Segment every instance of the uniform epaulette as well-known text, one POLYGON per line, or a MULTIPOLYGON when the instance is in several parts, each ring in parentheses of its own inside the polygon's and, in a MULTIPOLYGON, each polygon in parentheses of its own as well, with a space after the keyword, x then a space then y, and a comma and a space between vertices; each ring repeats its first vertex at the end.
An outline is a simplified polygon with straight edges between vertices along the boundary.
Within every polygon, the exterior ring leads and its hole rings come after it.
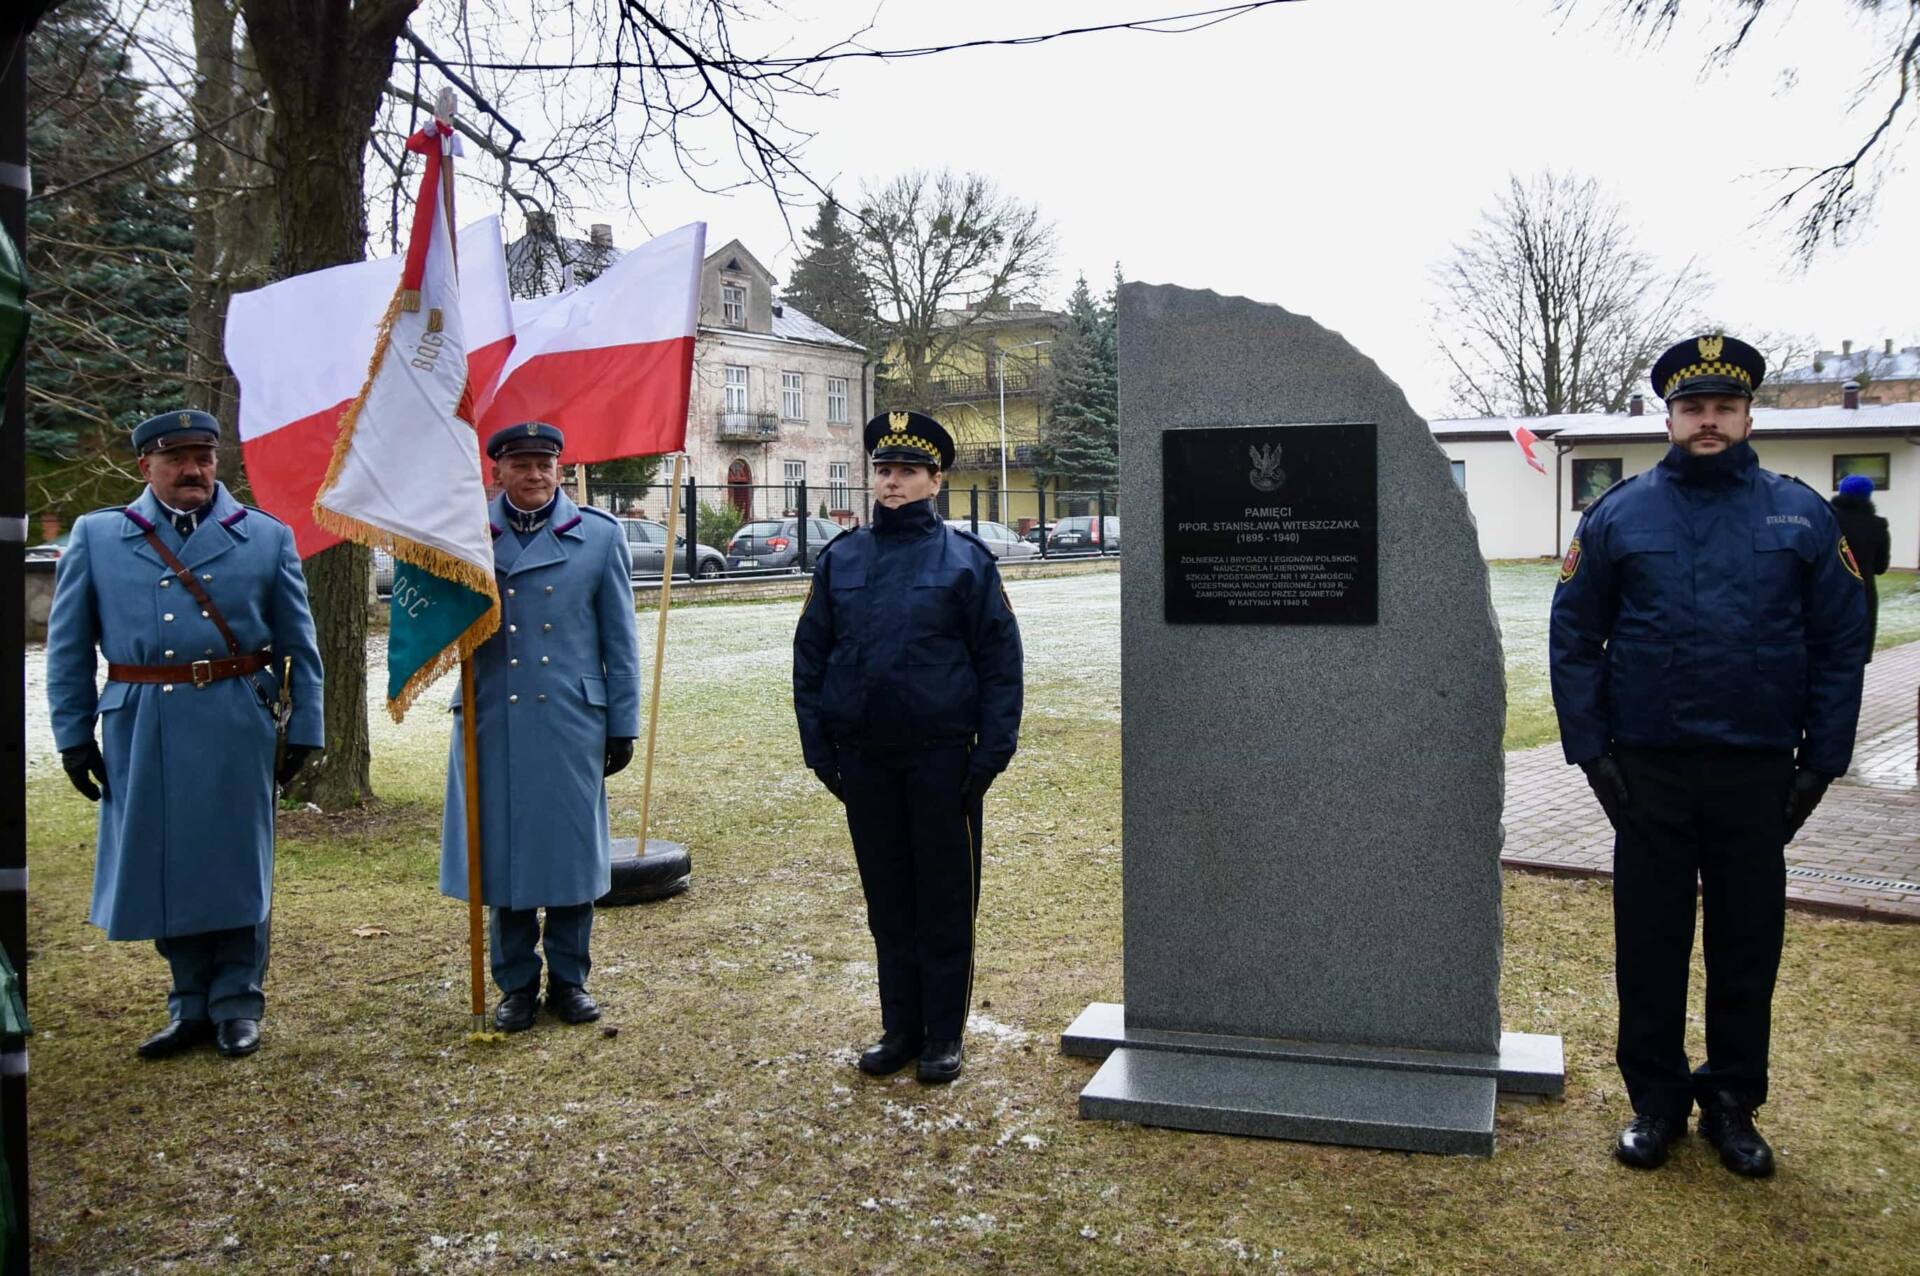
POLYGON ((1785 478, 1809 491, 1817 498, 1824 502, 1828 499, 1811 485, 1794 475, 1788 474, 1780 474, 1779 477, 1785 478))
POLYGON ((276 523, 285 525, 284 520, 280 520, 274 515, 260 507, 242 504, 242 510, 250 514, 258 514, 276 523))
POLYGON ((989 556, 993 557, 993 552, 990 546, 974 532, 965 527, 946 524, 950 529, 964 539, 972 543, 989 556))
POLYGON ((1641 473, 1622 478, 1611 485, 1589 503, 1583 513, 1589 515, 1603 502, 1615 492, 1641 477, 1641 473))
POLYGON ((618 525, 619 520, 615 515, 597 507, 590 506, 576 506, 583 514, 592 514, 602 518, 610 523, 618 525))

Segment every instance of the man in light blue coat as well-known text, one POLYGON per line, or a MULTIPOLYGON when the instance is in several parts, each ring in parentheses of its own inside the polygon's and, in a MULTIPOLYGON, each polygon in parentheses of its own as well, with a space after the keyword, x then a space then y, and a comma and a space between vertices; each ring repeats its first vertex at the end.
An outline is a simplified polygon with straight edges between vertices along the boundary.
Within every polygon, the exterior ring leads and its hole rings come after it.
MULTIPOLYGON (((558 487, 562 431, 534 421, 504 428, 486 442, 500 494, 489 507, 503 620, 499 631, 474 654, 483 902, 490 906, 491 968, 503 996, 494 1017, 501 1031, 519 1032, 533 1025, 544 953, 548 977, 547 1006, 564 1023, 597 1020, 599 1008, 585 990, 594 902, 612 886, 605 779, 630 764, 638 731, 639 669, 629 550, 613 516, 577 506, 558 487)), ((456 699, 442 835, 441 891, 452 898, 467 899, 465 764, 456 699)))
POLYGON ((133 439, 146 489, 130 507, 96 511, 77 520, 58 568, 47 642, 47 686, 55 742, 74 787, 100 806, 91 920, 115 940, 152 939, 171 967, 170 1024, 138 1047, 142 1058, 168 1058, 212 1038, 223 1055, 244 1056, 258 1048, 271 900, 276 792, 323 743, 322 668, 292 531, 269 515, 236 502, 215 476, 219 423, 203 412, 181 411, 156 416, 135 429, 133 439), (283 757, 276 763, 276 720, 281 714, 282 678, 290 682, 283 757), (96 691, 96 649, 108 661, 105 687, 96 691))

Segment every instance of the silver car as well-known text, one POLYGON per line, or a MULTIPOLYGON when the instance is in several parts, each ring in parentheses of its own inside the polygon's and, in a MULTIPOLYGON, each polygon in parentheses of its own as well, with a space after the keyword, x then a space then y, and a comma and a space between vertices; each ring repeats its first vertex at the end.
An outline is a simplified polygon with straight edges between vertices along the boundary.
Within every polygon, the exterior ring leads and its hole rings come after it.
MULTIPOLYGON (((1025 559, 1038 557, 1039 550, 1037 546, 1024 540, 1015 532, 999 522, 979 520, 976 533, 987 545, 996 559, 1025 559)), ((966 518, 951 518, 947 520, 948 525, 964 531, 976 531, 975 526, 966 518)))

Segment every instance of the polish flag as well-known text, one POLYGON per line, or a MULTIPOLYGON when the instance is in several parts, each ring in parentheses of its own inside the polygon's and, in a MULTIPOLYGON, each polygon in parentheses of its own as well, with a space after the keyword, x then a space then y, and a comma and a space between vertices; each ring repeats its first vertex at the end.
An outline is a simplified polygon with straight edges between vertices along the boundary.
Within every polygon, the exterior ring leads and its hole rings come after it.
MULTIPOLYGON (((340 542, 341 538, 315 525, 311 507, 331 461, 341 415, 360 394, 387 308, 402 275, 403 256, 354 263, 297 276, 231 298, 225 332, 226 357, 240 385, 239 428, 250 486, 259 505, 291 527, 303 559, 340 542)), ((499 218, 493 215, 468 224, 459 232, 460 310, 467 341, 469 388, 477 411, 489 402, 514 344, 513 320, 499 218)))
POLYGON ((1511 430, 1512 436, 1522 452, 1528 464, 1537 471, 1543 474, 1547 473, 1546 466, 1535 456, 1534 447, 1539 438, 1529 429, 1523 425, 1514 425, 1511 430))
POLYGON ((516 340, 492 401, 482 412, 478 433, 483 440, 500 427, 536 420, 556 425, 566 435, 565 461, 592 462, 679 451, 684 448, 706 226, 698 222, 685 225, 623 255, 596 279, 582 287, 535 304, 516 303, 516 340))

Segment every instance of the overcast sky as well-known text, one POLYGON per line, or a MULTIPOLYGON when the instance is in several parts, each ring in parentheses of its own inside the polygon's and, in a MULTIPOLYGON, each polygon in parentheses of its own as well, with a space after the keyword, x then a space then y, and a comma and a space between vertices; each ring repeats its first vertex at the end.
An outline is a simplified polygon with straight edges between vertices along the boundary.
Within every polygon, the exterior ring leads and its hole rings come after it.
MULTIPOLYGON (((1704 69, 1710 35, 1685 26, 1653 48, 1611 20, 1618 0, 1582 0, 1569 17, 1545 0, 1301 0, 1188 35, 1100 34, 1026 48, 969 51, 898 63, 842 63, 828 74, 836 99, 804 104, 797 121, 817 134, 804 154, 846 202, 908 167, 984 171, 1057 224, 1061 253, 1049 301, 1061 302, 1079 271, 1103 288, 1118 260, 1129 279, 1219 290, 1285 306, 1340 331, 1400 383, 1421 413, 1441 417, 1454 406, 1431 333, 1432 269, 1470 232, 1511 174, 1551 167, 1595 177, 1624 204, 1643 247, 1673 268, 1692 258, 1716 286, 1707 309, 1730 327, 1804 333, 1822 345, 1920 341, 1920 178, 1899 171, 1884 185, 1872 222, 1804 271, 1791 260, 1790 220, 1767 218, 1783 166, 1826 163, 1852 152, 1887 95, 1848 111, 1873 59, 1886 47, 1850 0, 1801 0, 1764 22, 1730 68, 1704 69)), ((795 15, 736 29, 743 51, 811 51, 872 22, 864 44, 893 47, 1022 34, 1207 7, 1218 0, 975 0, 965 5, 866 0, 804 0, 795 15)), ((757 188, 723 199, 672 185, 636 192, 637 220, 619 191, 582 203, 578 222, 611 221, 623 246, 691 219, 706 219, 712 247, 738 236, 784 281, 795 252, 772 198, 757 188)), ((1907 169, 1920 153, 1908 129, 1907 169)))

